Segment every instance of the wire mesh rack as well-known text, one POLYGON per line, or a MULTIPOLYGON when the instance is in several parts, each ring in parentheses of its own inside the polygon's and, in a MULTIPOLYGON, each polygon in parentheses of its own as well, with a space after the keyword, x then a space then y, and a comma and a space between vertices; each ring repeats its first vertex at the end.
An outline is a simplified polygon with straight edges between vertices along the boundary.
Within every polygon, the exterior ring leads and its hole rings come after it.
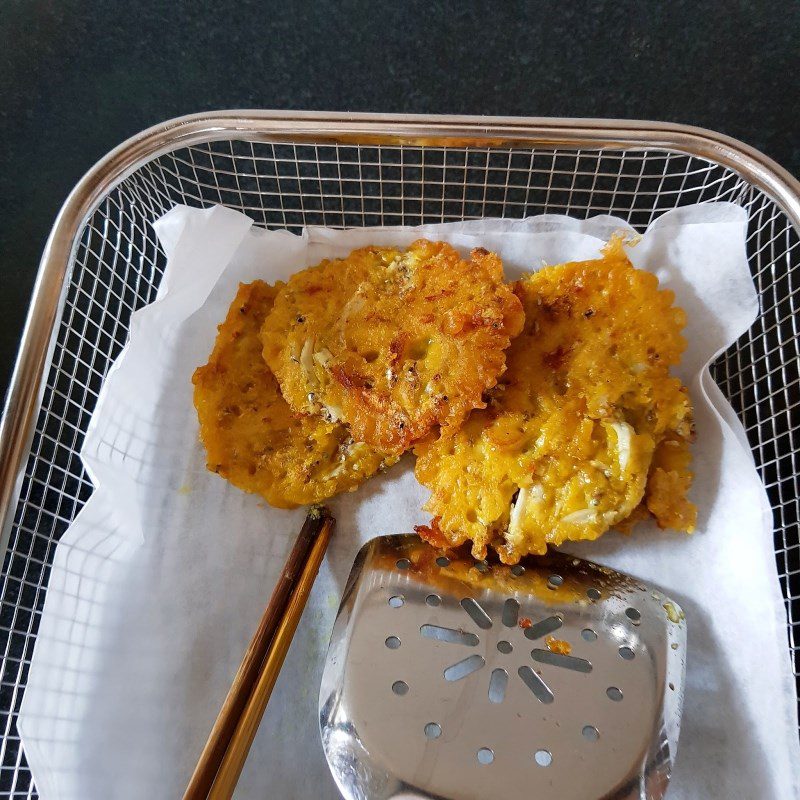
POLYGON ((15 471, 15 495, 6 510, 7 547, 0 577, 0 648, 3 654, 0 682, 0 798, 38 797, 15 724, 26 684, 55 549, 62 534, 93 492, 78 454, 105 375, 126 342, 132 312, 154 300, 166 262, 150 223, 178 202, 196 206, 220 203, 251 215, 260 226, 297 231, 307 224, 334 226, 411 225, 486 217, 521 217, 553 211, 584 218, 596 214, 617 214, 641 230, 663 211, 695 203, 725 200, 744 206, 749 213, 748 255, 762 310, 753 328, 713 363, 713 375, 743 422, 774 510, 776 559, 786 605, 788 641, 797 677, 800 672, 800 538, 798 527, 800 452, 800 388, 797 308, 800 303, 800 251, 798 233, 785 209, 736 168, 685 152, 670 142, 649 143, 636 136, 618 138, 613 147, 599 137, 574 144, 528 134, 524 143, 494 138, 398 138, 384 119, 382 135, 297 135, 215 127, 213 136, 187 144, 167 134, 157 149, 136 154, 118 179, 98 188, 83 221, 76 220, 68 256, 61 268, 38 392, 30 397, 32 428, 15 471))

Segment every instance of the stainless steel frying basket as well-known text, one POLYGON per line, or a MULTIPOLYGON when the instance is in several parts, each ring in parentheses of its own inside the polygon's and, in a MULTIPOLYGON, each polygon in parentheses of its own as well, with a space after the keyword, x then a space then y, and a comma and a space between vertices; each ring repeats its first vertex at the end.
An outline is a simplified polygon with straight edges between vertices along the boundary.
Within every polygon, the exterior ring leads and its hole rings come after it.
POLYGON ((761 298, 761 313, 753 328, 713 364, 713 375, 743 421, 774 509, 775 551, 788 617, 787 635, 797 674, 800 667, 800 536, 798 530, 800 449, 800 383, 797 308, 800 303, 800 184, 761 154, 733 140, 707 131, 674 125, 606 121, 241 112, 222 112, 171 120, 124 143, 88 173, 64 205, 46 248, 0 431, 0 506, 3 516, 1 544, 5 552, 0 583, 0 646, 3 656, 0 684, 0 798, 37 797, 16 727, 16 718, 25 688, 55 548, 64 531, 93 491, 78 455, 104 377, 126 341, 131 313, 155 298, 166 261, 149 223, 177 202, 197 206, 219 202, 251 215, 261 226, 297 230, 304 225, 359 226, 430 223, 490 216, 520 217, 552 211, 581 217, 615 213, 641 229, 663 211, 693 203, 726 200, 746 207, 750 218, 748 249, 753 276, 761 298))

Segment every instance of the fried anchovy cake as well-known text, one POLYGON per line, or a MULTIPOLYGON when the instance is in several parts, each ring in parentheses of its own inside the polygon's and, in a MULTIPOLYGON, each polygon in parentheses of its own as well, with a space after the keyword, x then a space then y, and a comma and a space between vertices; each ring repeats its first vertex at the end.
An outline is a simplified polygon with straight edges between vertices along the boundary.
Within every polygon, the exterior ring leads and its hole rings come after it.
POLYGON ((354 438, 389 452, 400 453, 437 426, 452 433, 472 409, 485 407, 481 395, 494 385, 505 368, 505 349, 524 324, 521 303, 504 281, 499 257, 477 248, 467 262, 449 244, 419 240, 406 249, 372 247, 356 250, 344 259, 326 261, 295 274, 279 293, 262 329, 264 357, 278 379, 284 397, 295 411, 320 415, 331 422, 346 422, 354 438))
POLYGON ((276 379, 263 359, 259 332, 279 290, 261 281, 241 285, 218 334, 209 362, 196 370, 193 376, 195 405, 200 423, 200 435, 207 452, 207 467, 241 489, 262 495, 271 505, 284 508, 320 501, 340 492, 353 490, 378 470, 396 460, 363 443, 354 441, 345 425, 294 413, 282 397, 276 379))
POLYGON ((697 510, 685 497, 691 482, 688 446, 693 434, 692 409, 686 388, 668 370, 679 361, 686 344, 680 333, 685 323, 685 312, 673 305, 673 292, 659 289, 656 276, 632 267, 619 241, 613 241, 602 259, 547 267, 518 281, 514 288, 525 309, 525 328, 508 349, 508 366, 485 409, 473 412, 460 430, 429 438, 417 446, 416 478, 433 492, 426 508, 435 515, 432 524, 419 532, 435 545, 457 545, 471 539, 474 557, 483 558, 491 545, 506 563, 514 563, 527 553, 539 554, 567 540, 595 539, 614 525, 629 530, 635 521, 653 515, 660 526, 692 531, 697 510))

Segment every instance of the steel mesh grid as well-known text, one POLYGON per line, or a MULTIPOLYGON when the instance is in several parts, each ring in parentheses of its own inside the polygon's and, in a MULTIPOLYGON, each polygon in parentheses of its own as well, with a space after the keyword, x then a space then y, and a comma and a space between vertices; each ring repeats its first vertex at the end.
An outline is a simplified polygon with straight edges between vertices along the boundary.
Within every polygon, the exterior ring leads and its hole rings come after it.
POLYGON ((429 223, 493 216, 521 217, 549 211, 583 217, 604 213, 619 215, 641 230, 665 210, 698 202, 729 200, 749 209, 748 255, 763 309, 754 327, 712 365, 715 378, 743 421, 774 510, 776 558, 788 616, 788 634, 796 675, 800 674, 800 548, 797 479, 800 443, 794 439, 800 416, 796 309, 800 284, 798 234, 774 202, 725 167, 686 155, 656 150, 485 148, 315 144, 227 140, 178 149, 142 166, 104 199, 83 228, 71 269, 57 328, 57 337, 0 580, 0 646, 4 655, 0 680, 0 798, 37 797, 16 727, 56 543, 93 490, 77 455, 105 375, 127 339, 131 312, 154 299, 165 262, 149 223, 177 202, 196 206, 217 202, 248 213, 263 227, 297 230, 307 223, 337 227, 429 223))

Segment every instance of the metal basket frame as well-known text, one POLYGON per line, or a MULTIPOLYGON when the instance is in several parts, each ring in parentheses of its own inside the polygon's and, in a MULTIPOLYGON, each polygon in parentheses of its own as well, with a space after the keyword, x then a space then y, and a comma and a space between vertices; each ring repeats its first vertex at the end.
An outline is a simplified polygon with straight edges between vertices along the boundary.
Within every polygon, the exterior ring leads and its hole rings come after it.
POLYGON ((193 115, 166 122, 127 140, 89 171, 65 202, 45 247, 0 428, 0 550, 4 555, 0 584, 0 647, 3 657, 0 679, 0 798, 37 797, 16 727, 57 541, 93 491, 77 455, 102 382, 126 340, 131 313, 155 298, 165 262, 149 223, 178 201, 193 205, 221 203, 249 213, 262 226, 296 230, 308 223, 334 226, 416 224, 489 216, 522 216, 549 211, 583 216, 613 212, 641 228, 663 211, 689 203, 728 199, 749 211, 748 256, 762 305, 755 326, 713 364, 713 375, 744 424, 774 510, 776 559, 788 617, 788 638, 797 677, 800 672, 800 534, 798 528, 800 445, 800 340, 796 310, 800 302, 800 183, 764 155, 736 140, 709 131, 673 124, 628 121, 237 111, 193 115))

